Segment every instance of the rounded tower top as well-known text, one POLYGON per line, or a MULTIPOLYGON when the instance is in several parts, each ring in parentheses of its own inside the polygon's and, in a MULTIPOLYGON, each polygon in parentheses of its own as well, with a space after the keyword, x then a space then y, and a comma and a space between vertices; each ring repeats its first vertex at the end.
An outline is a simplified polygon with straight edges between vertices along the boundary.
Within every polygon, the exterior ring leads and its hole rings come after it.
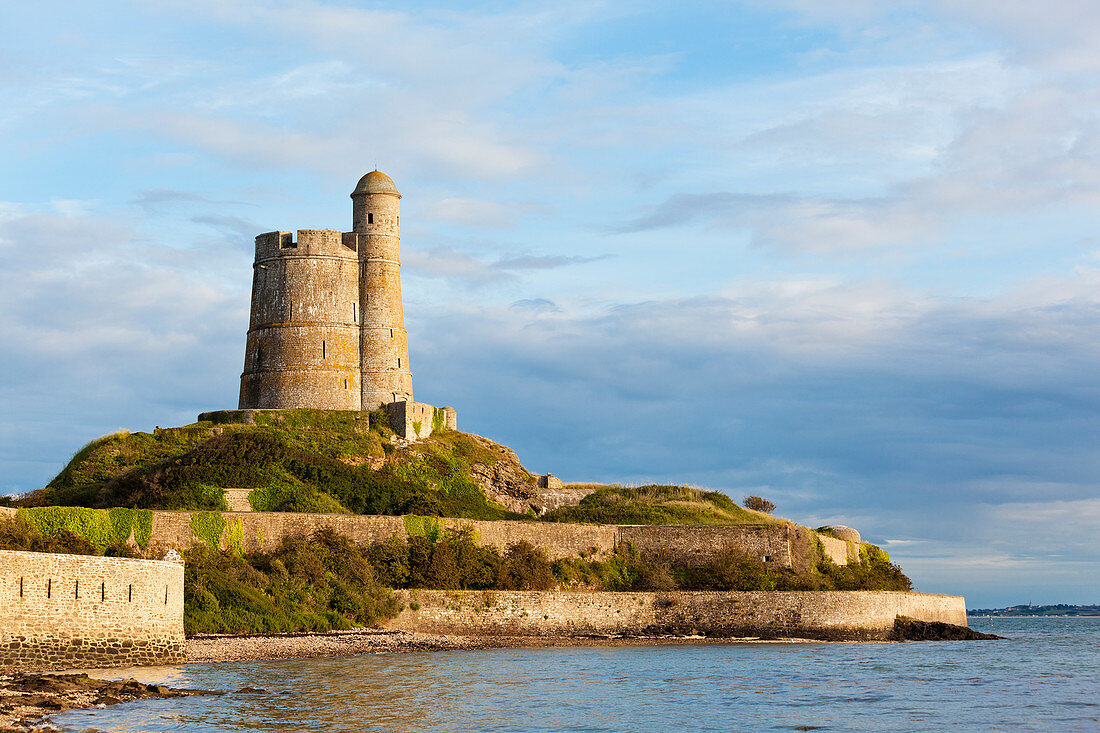
POLYGON ((369 194, 389 194, 394 195, 400 198, 400 194, 397 189, 392 179, 387 175, 375 169, 361 178, 351 196, 354 197, 358 195, 369 194))

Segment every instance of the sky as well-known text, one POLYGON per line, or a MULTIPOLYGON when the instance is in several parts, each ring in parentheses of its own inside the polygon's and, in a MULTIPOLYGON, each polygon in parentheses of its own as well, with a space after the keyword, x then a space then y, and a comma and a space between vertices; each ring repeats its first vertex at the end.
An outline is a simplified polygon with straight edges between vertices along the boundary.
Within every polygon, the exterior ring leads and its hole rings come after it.
POLYGON ((248 316, 253 238, 261 231, 351 227, 350 190, 375 166, 391 175, 402 193, 403 291, 416 399, 457 408, 460 427, 512 446, 529 468, 571 481, 672 482, 770 498, 780 514, 810 526, 847 524, 890 551, 922 591, 964 594, 970 607, 1028 603, 1099 603, 1100 566, 1100 231, 1100 6, 1089 0, 1060 0, 1056 8, 1025 0, 621 2, 423 4, 242 0, 0 3, 0 27, 13 28, 0 51, 0 494, 42 487, 87 440, 114 430, 188 424, 201 411, 236 407, 248 316))

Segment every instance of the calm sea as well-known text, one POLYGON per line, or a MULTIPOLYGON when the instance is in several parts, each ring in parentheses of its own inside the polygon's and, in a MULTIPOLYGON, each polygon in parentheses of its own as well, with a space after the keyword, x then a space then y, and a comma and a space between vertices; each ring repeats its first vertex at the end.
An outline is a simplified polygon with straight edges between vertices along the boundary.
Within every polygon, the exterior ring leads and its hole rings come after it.
MULTIPOLYGON (((994 619, 991 630, 1010 638, 1006 641, 869 644, 804 643, 458 651, 225 664, 203 664, 125 671, 143 680, 187 687, 233 691, 249 686, 266 692, 137 702, 102 710, 61 713, 52 720, 66 731, 583 731, 1043 731, 1100 731, 1100 618, 1084 619, 994 619)), ((973 628, 989 630, 988 620, 971 620, 973 628)))

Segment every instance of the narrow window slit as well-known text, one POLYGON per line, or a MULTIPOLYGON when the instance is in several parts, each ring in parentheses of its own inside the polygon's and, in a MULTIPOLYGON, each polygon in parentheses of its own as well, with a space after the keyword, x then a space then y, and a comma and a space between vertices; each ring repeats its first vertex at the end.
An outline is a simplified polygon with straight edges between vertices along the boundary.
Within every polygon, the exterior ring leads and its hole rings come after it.
POLYGON ((79 599, 79 582, 78 578, 75 582, 74 595, 75 598, 79 599))
POLYGON ((128 602, 132 602, 132 585, 131 583, 128 587, 128 602))
POLYGON ((101 582, 101 601, 105 601, 105 582, 101 582))
POLYGON ((48 579, 47 590, 47 598, 50 598, 52 593, 52 579, 48 579))
POLYGON ((326 342, 322 340, 322 357, 323 359, 327 358, 326 355, 326 342))
POLYGON ((374 220, 373 213, 368 213, 368 219, 367 223, 369 224, 373 224, 374 220))
POLYGON ((168 601, 168 586, 166 585, 165 587, 164 604, 167 605, 168 601))
POLYGON ((22 577, 20 578, 19 589, 19 595, 21 599, 24 595, 24 578, 22 577))

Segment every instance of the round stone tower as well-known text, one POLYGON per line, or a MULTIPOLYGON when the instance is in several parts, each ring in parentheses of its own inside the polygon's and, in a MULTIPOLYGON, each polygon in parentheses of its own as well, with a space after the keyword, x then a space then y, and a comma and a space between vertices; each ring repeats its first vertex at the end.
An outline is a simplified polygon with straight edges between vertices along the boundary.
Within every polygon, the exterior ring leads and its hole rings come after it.
POLYGON ((296 242, 292 232, 272 232, 257 236, 250 320, 239 402, 240 409, 280 409, 309 408, 343 410, 360 410, 359 265, 354 236, 326 230, 299 230, 296 242))
POLYGON ((400 276, 399 193, 392 179, 378 170, 362 176, 351 196, 353 203, 353 233, 358 236, 359 278, 359 299, 361 315, 359 351, 361 379, 361 409, 370 410, 387 403, 413 400, 411 372, 409 366, 407 336, 404 324, 400 276))

